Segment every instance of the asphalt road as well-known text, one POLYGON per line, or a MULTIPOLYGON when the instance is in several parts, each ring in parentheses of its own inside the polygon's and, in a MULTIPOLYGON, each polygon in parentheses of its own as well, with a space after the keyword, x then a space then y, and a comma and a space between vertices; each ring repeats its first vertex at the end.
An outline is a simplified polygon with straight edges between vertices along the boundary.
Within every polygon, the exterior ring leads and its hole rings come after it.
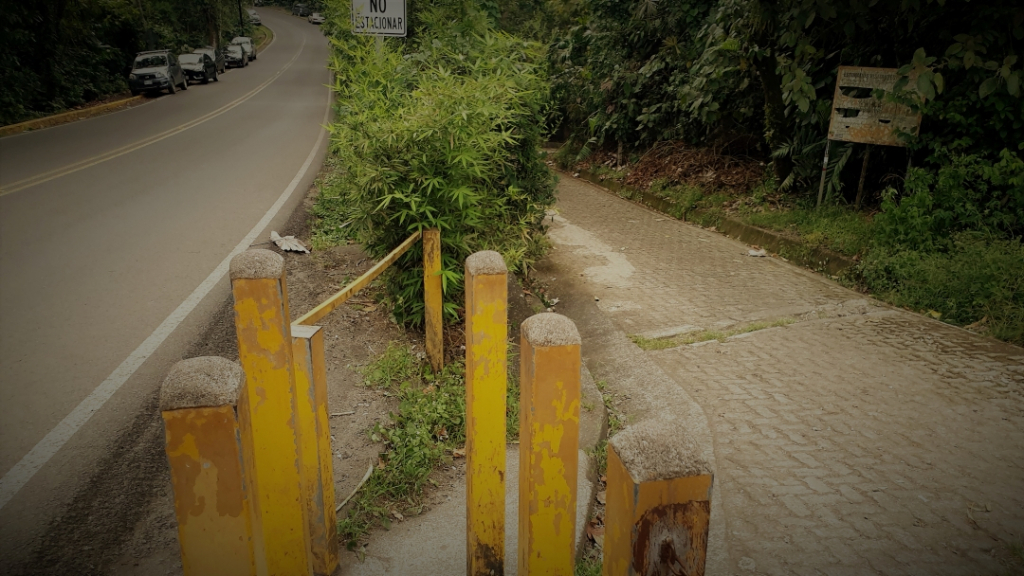
POLYGON ((25 553, 69 503, 82 483, 104 472, 95 466, 143 410, 152 410, 152 397, 166 371, 196 338, 204 322, 230 292, 223 268, 231 252, 265 240, 271 229, 279 229, 307 189, 321 163, 327 141, 322 128, 329 109, 327 43, 317 26, 266 8, 260 14, 276 38, 248 67, 222 75, 220 81, 161 97, 139 107, 72 124, 0 139, 0 474, 0 568, 25 553))

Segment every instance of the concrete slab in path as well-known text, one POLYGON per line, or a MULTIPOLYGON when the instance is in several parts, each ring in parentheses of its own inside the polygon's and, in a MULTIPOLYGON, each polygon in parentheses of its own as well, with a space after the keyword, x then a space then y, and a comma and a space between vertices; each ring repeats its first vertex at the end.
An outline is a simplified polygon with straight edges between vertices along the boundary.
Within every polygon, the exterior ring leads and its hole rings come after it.
MULTIPOLYGON (((343 576, 391 576, 460 575, 466 572, 466 496, 464 482, 454 490, 450 500, 420 516, 392 525, 391 531, 375 533, 366 551, 365 561, 360 564, 351 553, 344 553, 339 574, 343 576)), ((516 560, 518 515, 518 474, 519 470, 518 445, 510 445, 507 452, 506 471, 506 542, 505 575, 517 574, 516 560)), ((593 495, 593 486, 586 473, 591 465, 589 456, 580 450, 578 484, 576 538, 579 547, 593 495)))

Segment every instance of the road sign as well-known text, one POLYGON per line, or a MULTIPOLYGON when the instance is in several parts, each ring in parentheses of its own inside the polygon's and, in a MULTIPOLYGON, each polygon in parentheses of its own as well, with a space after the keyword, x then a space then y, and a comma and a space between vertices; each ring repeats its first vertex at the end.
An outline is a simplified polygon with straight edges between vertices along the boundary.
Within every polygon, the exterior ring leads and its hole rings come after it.
POLYGON ((406 4, 404 0, 352 0, 352 17, 353 33, 359 35, 382 36, 405 37, 407 32, 406 4))

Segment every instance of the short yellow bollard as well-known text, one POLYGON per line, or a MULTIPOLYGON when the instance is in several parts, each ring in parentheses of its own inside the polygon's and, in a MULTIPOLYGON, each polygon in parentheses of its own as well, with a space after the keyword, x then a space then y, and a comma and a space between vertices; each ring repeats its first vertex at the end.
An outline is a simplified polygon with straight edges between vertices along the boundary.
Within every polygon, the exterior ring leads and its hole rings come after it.
POLYGON ((608 448, 607 489, 603 576, 674 574, 704 575, 710 513, 710 500, 713 476, 697 445, 688 437, 677 420, 655 419, 628 428, 610 440, 608 448))
POLYGON ((303 575, 312 573, 311 550, 302 476, 300 428, 296 417, 297 407, 295 373, 283 257, 269 250, 249 250, 232 258, 230 268, 240 362, 245 373, 252 428, 254 477, 260 519, 259 526, 266 552, 266 569, 270 575, 303 575))
POLYGON ((507 268, 501 255, 491 250, 470 255, 465 262, 466 293, 466 447, 467 469, 466 477, 467 519, 467 576, 504 574, 505 542, 506 385, 507 373, 507 268))
POLYGON ((165 425, 167 454, 171 473, 183 572, 185 576, 217 574, 224 576, 251 576, 257 574, 256 557, 263 554, 254 537, 251 484, 251 443, 245 406, 247 402, 243 372, 237 363, 216 356, 179 361, 173 367, 161 386, 160 407, 165 425))
POLYGON ((575 555, 575 536, 578 463, 581 356, 579 333, 571 320, 555 313, 542 313, 529 318, 521 325, 521 401, 518 545, 518 573, 522 576, 570 576, 574 573, 575 555))
POLYGON ((293 325, 291 329, 296 379, 298 415, 302 441, 302 457, 304 484, 307 488, 306 498, 314 573, 320 576, 329 576, 337 568, 339 560, 339 548, 337 535, 332 455, 327 396, 326 369, 324 355, 323 332, 319 326, 293 325))
POLYGON ((424 278, 424 319, 426 347, 426 353, 432 368, 435 372, 440 372, 443 367, 443 304, 441 271, 442 266, 440 229, 423 230, 422 239, 424 278))

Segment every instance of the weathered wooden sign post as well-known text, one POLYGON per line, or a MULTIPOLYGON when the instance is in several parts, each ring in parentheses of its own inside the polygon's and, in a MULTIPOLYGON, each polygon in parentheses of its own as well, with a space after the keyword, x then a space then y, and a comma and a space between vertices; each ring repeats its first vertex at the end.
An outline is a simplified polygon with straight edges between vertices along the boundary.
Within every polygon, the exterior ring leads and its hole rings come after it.
POLYGON ((831 117, 821 175, 817 204, 820 208, 822 200, 828 160, 829 146, 832 140, 867 144, 868 148, 865 152, 858 189, 856 204, 860 205, 870 152, 872 145, 881 145, 905 147, 905 143, 899 138, 900 133, 918 134, 922 116, 907 106, 883 100, 874 96, 876 90, 891 92, 899 78, 898 69, 840 66, 838 70, 831 117))

